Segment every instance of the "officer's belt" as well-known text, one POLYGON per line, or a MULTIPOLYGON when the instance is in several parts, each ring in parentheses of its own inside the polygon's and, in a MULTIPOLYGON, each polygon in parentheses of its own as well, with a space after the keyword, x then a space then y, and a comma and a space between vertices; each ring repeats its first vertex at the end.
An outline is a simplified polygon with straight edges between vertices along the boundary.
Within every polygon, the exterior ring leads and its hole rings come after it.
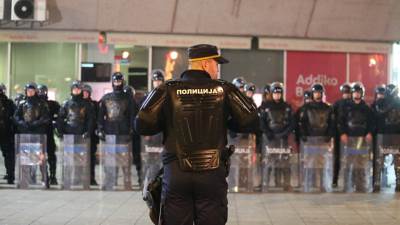
POLYGON ((180 169, 184 171, 203 171, 210 170, 218 168, 221 160, 226 160, 221 157, 221 150, 217 149, 209 149, 205 150, 200 150, 192 152, 187 152, 174 154, 170 154, 162 159, 164 166, 176 160, 179 160, 180 169))

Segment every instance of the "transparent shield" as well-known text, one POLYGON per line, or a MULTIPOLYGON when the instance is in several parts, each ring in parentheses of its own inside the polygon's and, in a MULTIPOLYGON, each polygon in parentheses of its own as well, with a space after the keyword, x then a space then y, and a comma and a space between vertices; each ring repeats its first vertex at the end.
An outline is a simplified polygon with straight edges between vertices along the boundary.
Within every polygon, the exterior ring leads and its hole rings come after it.
POLYGON ((100 156, 100 183, 99 185, 102 190, 132 190, 132 161, 131 140, 129 136, 125 135, 106 135, 106 140, 100 142, 99 150, 100 156))
POLYGON ((254 134, 237 134, 235 138, 228 138, 228 145, 235 145, 235 153, 231 157, 231 163, 230 170, 228 178, 228 187, 230 192, 253 192, 255 187, 255 176, 257 172, 257 168, 256 168, 258 157, 256 151, 256 138, 254 134))
POLYGON ((142 136, 142 142, 141 140, 142 146, 142 176, 144 183, 145 183, 154 178, 155 177, 162 166, 161 154, 163 150, 162 138, 163 138, 162 134, 156 134, 158 135, 150 136, 142 136))
POLYGON ((73 189, 89 189, 90 181, 90 139, 86 138, 85 139, 80 135, 63 135, 62 160, 62 165, 63 171, 62 176, 63 188, 68 190, 73 189))
POLYGON ((374 152, 375 156, 374 179, 374 186, 376 186, 386 190, 386 189, 393 190, 396 185, 396 178, 400 181, 400 164, 400 134, 378 134, 376 141, 376 151, 374 152))
POLYGON ((299 158, 298 154, 296 151, 294 137, 290 136, 284 139, 277 139, 269 140, 264 134, 263 138, 262 161, 262 192, 273 191, 291 191, 293 187, 297 187, 299 178, 298 174, 299 158))
POLYGON ((372 189, 372 144, 366 141, 364 137, 349 137, 348 142, 346 143, 341 142, 341 168, 339 178, 339 188, 346 192, 370 192, 372 189))
POLYGON ((304 192, 332 192, 333 160, 333 140, 327 141, 325 137, 318 136, 314 137, 309 136, 305 142, 301 140, 300 149, 301 171, 301 184, 304 192))
POLYGON ((48 182, 46 157, 46 135, 34 134, 15 134, 16 156, 16 183, 17 187, 22 189, 41 188, 48 188, 49 186, 48 182))

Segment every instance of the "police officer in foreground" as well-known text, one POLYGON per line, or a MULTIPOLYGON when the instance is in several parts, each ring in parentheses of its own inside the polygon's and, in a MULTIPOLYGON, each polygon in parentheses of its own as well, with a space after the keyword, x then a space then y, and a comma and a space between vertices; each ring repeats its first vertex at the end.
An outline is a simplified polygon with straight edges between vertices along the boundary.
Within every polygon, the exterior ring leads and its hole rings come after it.
POLYGON ((0 86, 0 146, 4 159, 6 171, 5 179, 6 179, 8 184, 13 184, 14 182, 15 153, 14 148, 14 128, 12 119, 16 108, 12 100, 9 99, 6 95, 6 86, 1 83, 0 86))
MULTIPOLYGON (((91 153, 90 160, 91 161, 90 168, 90 185, 97 185, 97 182, 95 178, 96 155, 97 150, 97 146, 99 143, 99 139, 97 135, 95 133, 96 128, 97 130, 97 126, 96 122, 93 123, 93 128, 90 134, 90 155, 91 153)), ((90 105, 92 109, 90 110, 94 113, 90 116, 94 121, 97 121, 98 105, 97 101, 93 100, 91 96, 92 96, 92 87, 88 84, 83 84, 82 89, 83 99, 89 102, 90 105)))
POLYGON ((54 136, 54 128, 53 124, 55 124, 57 120, 58 115, 60 108, 60 104, 57 102, 53 100, 49 100, 48 97, 48 88, 46 85, 40 84, 37 86, 38 90, 38 95, 41 99, 47 103, 49 110, 51 121, 48 128, 47 135, 47 148, 48 160, 50 175, 50 184, 53 185, 57 185, 58 183, 56 177, 56 170, 57 162, 56 151, 57 145, 56 147, 54 136))
POLYGON ((169 81, 153 90, 142 106, 136 120, 136 130, 143 135, 154 135, 160 132, 164 134, 165 149, 162 155, 164 167, 162 194, 161 224, 210 225, 225 224, 227 220, 227 185, 225 177, 228 171, 224 164, 226 160, 227 128, 239 133, 253 131, 258 128, 258 119, 256 106, 240 93, 239 89, 228 82, 221 80, 217 80, 218 72, 218 64, 228 63, 226 59, 219 55, 217 47, 206 44, 200 44, 189 48, 189 70, 183 72, 180 79, 169 81))
MULTIPOLYGON (((351 100, 351 88, 350 84, 346 83, 345 83, 340 86, 340 91, 342 95, 341 98, 334 103, 333 108, 335 114, 335 118, 339 118, 339 112, 342 111, 342 110, 346 103, 350 102, 351 100)), ((333 186, 337 188, 337 184, 340 170, 340 139, 339 132, 336 132, 335 138, 334 161, 334 167, 333 182, 333 186)))

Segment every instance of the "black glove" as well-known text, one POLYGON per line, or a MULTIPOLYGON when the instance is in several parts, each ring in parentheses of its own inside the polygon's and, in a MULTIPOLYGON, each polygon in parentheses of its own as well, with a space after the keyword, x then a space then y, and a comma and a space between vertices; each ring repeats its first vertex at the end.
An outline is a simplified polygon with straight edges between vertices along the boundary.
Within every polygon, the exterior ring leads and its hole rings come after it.
POLYGON ((304 142, 307 142, 307 136, 301 136, 301 140, 304 142))
POLYGON ((86 132, 82 134, 82 138, 85 139, 89 138, 90 136, 88 132, 86 132))
POLYGON ((100 140, 105 141, 105 134, 103 130, 97 130, 96 133, 100 140))

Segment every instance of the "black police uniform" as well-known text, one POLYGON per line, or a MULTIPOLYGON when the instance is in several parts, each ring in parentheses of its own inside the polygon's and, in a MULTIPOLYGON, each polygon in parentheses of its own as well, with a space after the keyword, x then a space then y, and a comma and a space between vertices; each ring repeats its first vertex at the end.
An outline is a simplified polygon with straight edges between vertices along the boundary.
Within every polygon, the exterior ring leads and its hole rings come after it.
MULTIPOLYGON (((266 102, 266 103, 261 114, 261 129, 264 134, 267 138, 269 142, 273 142, 280 141, 287 143, 289 135, 291 134, 293 130, 295 125, 294 118, 290 105, 283 101, 283 97, 281 100, 277 101, 273 100, 266 102)), ((284 181, 283 185, 286 189, 290 187, 290 166, 284 166, 281 168, 275 168, 275 185, 278 187, 282 186, 281 182, 282 176, 284 181)), ((287 165, 290 163, 288 154, 274 154, 274 156, 270 156, 275 163, 282 165, 287 165)), ((270 172, 271 174, 273 168, 271 166, 267 172, 267 177, 270 177, 270 172)))
MULTIPOLYGON (((362 100, 358 105, 353 101, 350 102, 343 107, 343 112, 339 112, 338 125, 338 130, 341 135, 345 134, 351 137, 364 137, 369 133, 373 134, 375 128, 374 117, 373 112, 365 102, 362 100)), ((356 190, 364 192, 367 184, 365 170, 364 168, 356 168, 352 170, 354 171, 353 176, 354 176, 352 180, 354 183, 356 190)), ((343 173, 347 176, 348 172, 346 171, 343 173)), ((340 165, 343 167, 349 167, 346 165, 340 165)), ((353 163, 350 160, 349 163, 353 163)), ((346 176, 344 180, 347 180, 346 176)))
POLYGON ((243 132, 242 128, 257 123, 257 112, 255 106, 250 102, 232 85, 226 82, 212 80, 206 72, 193 70, 188 70, 182 74, 181 79, 167 83, 154 90, 146 100, 140 111, 136 120, 136 129, 143 135, 153 135, 159 132, 164 132, 165 153, 163 153, 164 173, 163 195, 165 224, 192 224, 194 220, 196 224, 225 224, 227 217, 227 184, 225 178, 226 171, 225 167, 219 165, 220 155, 226 144, 227 120, 229 128, 236 132, 243 132))
POLYGON ((17 126, 18 133, 35 134, 47 134, 48 129, 51 120, 49 111, 47 103, 41 99, 36 95, 31 97, 27 97, 22 101, 20 103, 17 108, 14 115, 14 119, 17 126))
MULTIPOLYGON (((99 139, 95 132, 97 128, 97 123, 95 122, 93 124, 93 128, 90 134, 90 144, 91 154, 90 158, 91 162, 90 167, 90 175, 91 185, 97 185, 97 183, 95 179, 95 174, 96 158, 97 146, 99 143, 99 139)), ((97 121, 98 110, 99 106, 97 101, 93 100, 89 97, 89 98, 85 100, 88 101, 89 104, 93 113, 91 117, 94 121, 97 121)))
POLYGON ((335 132, 335 121, 333 109, 331 106, 326 103, 322 102, 314 102, 316 101, 305 104, 300 115, 299 121, 300 125, 299 130, 300 128, 300 135, 302 139, 306 141, 308 136, 322 136, 326 137, 327 142, 334 136, 335 132))
POLYGON ((61 136, 62 135, 67 134, 78 135, 85 135, 88 139, 93 132, 94 119, 92 115, 94 114, 93 109, 89 102, 83 99, 81 95, 72 95, 71 93, 71 98, 64 103, 60 110, 59 115, 57 121, 57 128, 61 136))
MULTIPOLYGON (((340 134, 338 130, 336 130, 335 135, 334 156, 334 162, 333 181, 333 185, 337 187, 339 175, 340 169, 340 134)), ((333 104, 334 115, 335 113, 335 118, 339 118, 339 112, 342 112, 345 105, 351 102, 351 98, 349 99, 342 98, 338 100, 333 104)), ((351 94, 351 89, 350 85, 346 83, 346 84, 341 85, 340 90, 341 93, 344 94, 346 93, 351 94)))
POLYGON ((306 101, 308 99, 312 99, 312 93, 309 91, 305 91, 303 95, 303 101, 304 101, 303 105, 298 108, 294 115, 295 124, 294 126, 296 141, 298 143, 300 143, 300 135, 301 137, 300 130, 300 118, 301 118, 305 115, 303 115, 305 107, 306 101))
MULTIPOLYGON (((375 116, 376 126, 376 134, 383 135, 400 134, 400 103, 390 96, 388 96, 385 98, 376 100, 371 106, 375 116)), ((396 182, 396 191, 399 192, 400 190, 400 155, 393 154, 393 163, 395 168, 396 182)), ((381 162, 376 161, 381 159, 376 157, 374 163, 375 161, 374 172, 374 187, 379 189, 381 177, 381 171, 379 168, 383 165, 375 165, 381 162)), ((378 156, 378 149, 375 149, 376 156, 378 156)))
MULTIPOLYGON (((14 114, 14 120, 17 127, 17 132, 21 134, 34 134, 47 135, 51 124, 51 119, 47 102, 42 99, 36 94, 34 96, 28 97, 21 101, 16 110, 14 114)), ((46 167, 41 167, 42 178, 47 177, 47 171, 46 167)), ((36 85, 29 84, 24 88, 34 88, 36 91, 36 85)), ((50 180, 46 179, 46 187, 49 188, 49 181, 50 180)), ((23 171, 27 168, 22 168, 23 171)))
MULTIPOLYGON (((335 119, 333 109, 330 105, 321 101, 313 101, 305 104, 300 114, 299 122, 299 126, 300 136, 301 140, 306 143, 308 142, 308 137, 321 137, 324 142, 329 143, 335 134, 335 119)), ((327 179, 332 179, 329 174, 325 172, 325 168, 329 168, 330 162, 324 159, 324 168, 304 168, 305 179, 309 179, 305 182, 312 182, 314 186, 319 175, 320 189, 322 191, 329 191, 331 184, 332 180, 327 179)), ((308 191, 310 183, 307 183, 305 187, 308 191)))
POLYGON ((14 144, 14 130, 15 132, 13 121, 12 119, 16 108, 12 100, 11 100, 5 95, 4 90, 0 90, 0 147, 4 158, 6 171, 6 178, 8 183, 11 184, 14 182, 15 153, 14 144))
POLYGON ((101 133, 109 135, 131 135, 133 128, 133 123, 135 116, 135 110, 137 107, 131 96, 123 91, 123 85, 114 87, 114 91, 103 96, 99 103, 99 109, 97 121, 98 129, 101 133))
POLYGON ((38 94, 40 98, 41 98, 47 103, 49 110, 51 120, 48 128, 47 135, 47 150, 48 160, 50 175, 50 184, 56 185, 57 184, 56 173, 57 162, 56 151, 57 148, 54 137, 54 128, 53 124, 55 124, 57 120, 58 114, 60 110, 60 104, 57 102, 53 100, 49 100, 47 94, 47 90, 48 92, 47 86, 43 85, 38 85, 38 94))

